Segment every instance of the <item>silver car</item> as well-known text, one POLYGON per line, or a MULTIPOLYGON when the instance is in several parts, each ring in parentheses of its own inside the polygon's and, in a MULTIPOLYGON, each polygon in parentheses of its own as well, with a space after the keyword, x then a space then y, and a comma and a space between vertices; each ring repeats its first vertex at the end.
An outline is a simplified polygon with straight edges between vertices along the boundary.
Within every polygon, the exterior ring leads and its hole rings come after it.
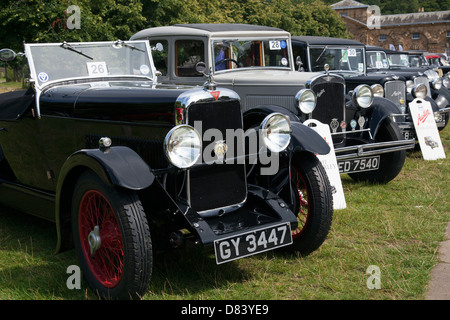
POLYGON ((303 122, 309 119, 315 119, 330 126, 335 151, 337 156, 340 173, 348 173, 353 179, 374 182, 387 182, 395 178, 402 169, 406 154, 405 150, 413 147, 413 143, 404 139, 397 125, 390 120, 387 112, 373 108, 372 104, 374 97, 371 87, 362 84, 346 95, 344 77, 325 72, 303 72, 292 56, 291 37, 289 32, 277 28, 240 24, 186 24, 151 28, 136 33, 131 39, 146 39, 150 41, 155 66, 160 73, 158 81, 164 83, 202 85, 208 77, 214 81, 217 86, 233 89, 240 96, 244 114, 244 128, 255 127, 267 115, 273 112, 280 112, 289 116, 292 122, 303 122), (206 72, 199 72, 199 62, 206 67, 206 72))

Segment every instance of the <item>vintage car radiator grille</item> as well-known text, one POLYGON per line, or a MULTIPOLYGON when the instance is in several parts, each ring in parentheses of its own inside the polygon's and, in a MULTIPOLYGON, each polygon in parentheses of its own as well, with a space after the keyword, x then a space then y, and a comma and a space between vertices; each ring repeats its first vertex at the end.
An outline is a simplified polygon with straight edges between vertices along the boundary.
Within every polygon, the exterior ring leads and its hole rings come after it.
POLYGON ((405 82, 401 81, 389 81, 384 84, 385 96, 387 99, 391 101, 397 105, 400 109, 402 105, 405 106, 406 100, 406 87, 405 82))
POLYGON ((425 76, 419 76, 421 77, 417 77, 414 79, 414 83, 415 85, 420 84, 424 84, 427 88, 427 96, 430 97, 431 97, 431 92, 428 78, 425 76))
POLYGON ((310 87, 317 95, 317 104, 315 109, 312 114, 312 118, 330 126, 332 132, 342 132, 341 125, 342 121, 345 121, 345 111, 344 82, 333 82, 324 80, 327 78, 336 79, 331 77, 323 77, 318 81, 314 81, 310 87))
MULTIPOLYGON (((190 170, 188 176, 188 190, 191 207, 198 211, 202 211, 234 205, 243 202, 246 198, 247 193, 246 184, 245 164, 237 164, 235 160, 235 164, 214 164, 190 170)), ((242 129, 242 115, 239 101, 234 100, 227 102, 220 101, 216 102, 200 103, 189 106, 187 112, 187 120, 189 125, 193 126, 200 131, 195 123, 197 121, 201 121, 201 131, 202 137, 206 130, 213 128, 220 131, 224 140, 226 140, 226 131, 229 130, 235 132, 236 129, 242 129)), ((234 143, 234 150, 228 150, 226 155, 243 155, 244 146, 234 143)), ((203 140, 203 150, 209 146, 209 150, 211 150, 211 143, 215 143, 218 141, 207 141, 203 140)), ((231 141, 224 141, 228 146, 232 146, 231 141)))

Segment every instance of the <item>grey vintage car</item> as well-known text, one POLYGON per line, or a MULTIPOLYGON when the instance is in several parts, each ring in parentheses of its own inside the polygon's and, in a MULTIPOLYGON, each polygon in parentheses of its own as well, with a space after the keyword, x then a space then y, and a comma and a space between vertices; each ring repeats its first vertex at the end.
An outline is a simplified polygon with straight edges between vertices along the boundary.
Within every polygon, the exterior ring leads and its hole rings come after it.
POLYGON ((371 107, 374 97, 372 89, 366 85, 357 86, 350 95, 346 93, 344 78, 340 75, 322 72, 302 72, 298 70, 292 54, 291 39, 290 33, 284 30, 270 27, 241 24, 186 24, 145 29, 133 35, 132 40, 145 39, 150 41, 156 68, 160 73, 158 81, 164 83, 202 85, 208 76, 219 86, 231 89, 238 93, 241 99, 244 115, 244 128, 250 128, 256 125, 269 113, 278 112, 288 115, 293 122, 303 122, 309 119, 315 119, 330 126, 335 151, 341 173, 347 173, 354 179, 375 182, 386 182, 395 178, 402 169, 406 154, 405 150, 412 147, 410 141, 405 141, 397 125, 388 119, 388 113, 371 107), (201 62, 206 65, 206 73, 197 72, 196 65, 201 62))

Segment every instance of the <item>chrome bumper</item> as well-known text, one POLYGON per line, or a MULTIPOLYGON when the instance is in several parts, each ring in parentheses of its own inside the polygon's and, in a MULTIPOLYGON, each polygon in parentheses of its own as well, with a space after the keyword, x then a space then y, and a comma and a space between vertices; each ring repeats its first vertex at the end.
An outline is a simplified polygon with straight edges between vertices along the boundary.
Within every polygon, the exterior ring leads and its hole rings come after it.
POLYGON ((409 140, 402 140, 387 142, 383 142, 367 144, 345 147, 335 149, 336 157, 337 160, 345 160, 360 157, 369 156, 387 153, 410 149, 414 148, 415 144, 415 139, 411 139, 409 140))

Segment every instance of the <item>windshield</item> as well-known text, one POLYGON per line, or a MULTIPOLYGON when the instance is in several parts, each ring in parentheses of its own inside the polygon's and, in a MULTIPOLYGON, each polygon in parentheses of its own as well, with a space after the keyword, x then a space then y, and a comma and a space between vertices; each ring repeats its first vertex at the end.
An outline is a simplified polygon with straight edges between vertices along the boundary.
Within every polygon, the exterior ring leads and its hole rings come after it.
POLYGON ((288 38, 284 39, 226 39, 214 40, 212 44, 213 48, 215 71, 230 70, 230 69, 258 67, 265 68, 290 68, 289 52, 288 43, 288 38))
POLYGON ((364 71, 364 65, 363 48, 352 48, 344 47, 340 48, 336 47, 326 47, 310 47, 310 55, 311 71, 324 71, 324 65, 328 64, 331 71, 341 71, 363 73, 364 71))
POLYGON ((408 56, 407 54, 388 54, 389 64, 392 67, 410 67, 408 56))
POLYGON ((40 87, 52 82, 64 79, 83 78, 103 78, 113 76, 134 76, 138 75, 153 79, 153 72, 151 58, 149 54, 148 45, 146 41, 116 41, 114 42, 70 43, 36 44, 26 44, 25 47, 31 71, 32 78, 35 79, 37 86, 40 87))
POLYGON ((418 67, 427 66, 429 65, 426 59, 423 55, 409 55, 408 58, 409 58, 409 62, 411 67, 418 67))
POLYGON ((367 69, 368 68, 385 69, 389 69, 389 65, 387 57, 384 51, 370 51, 370 52, 366 52, 367 69))

